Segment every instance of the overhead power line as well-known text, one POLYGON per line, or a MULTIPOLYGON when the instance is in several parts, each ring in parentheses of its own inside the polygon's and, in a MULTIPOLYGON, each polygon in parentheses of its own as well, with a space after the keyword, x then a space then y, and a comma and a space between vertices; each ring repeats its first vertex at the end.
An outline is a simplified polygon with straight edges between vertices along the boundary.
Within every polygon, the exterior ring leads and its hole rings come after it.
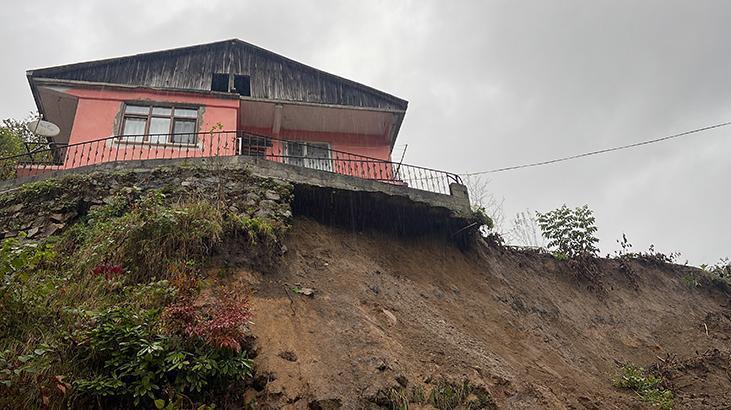
POLYGON ((465 173, 459 174, 462 176, 471 176, 485 174, 502 172, 512 170, 540 166, 591 156, 605 153, 627 149, 650 144, 660 142, 685 136, 731 125, 731 121, 717 124, 658 138, 630 144, 609 148, 548 160, 537 162, 511 166, 489 170, 465 173))

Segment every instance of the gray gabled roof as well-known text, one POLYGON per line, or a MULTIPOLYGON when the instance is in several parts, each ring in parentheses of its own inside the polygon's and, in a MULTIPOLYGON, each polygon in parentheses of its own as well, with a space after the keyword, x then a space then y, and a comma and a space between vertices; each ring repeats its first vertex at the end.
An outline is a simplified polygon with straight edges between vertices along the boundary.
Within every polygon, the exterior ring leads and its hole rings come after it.
POLYGON ((95 61, 31 70, 26 73, 32 85, 34 79, 40 78, 76 81, 183 90, 210 91, 212 73, 230 73, 250 76, 252 98, 326 104, 403 111, 407 109, 407 101, 367 86, 322 71, 237 39, 232 39, 218 42, 95 61))

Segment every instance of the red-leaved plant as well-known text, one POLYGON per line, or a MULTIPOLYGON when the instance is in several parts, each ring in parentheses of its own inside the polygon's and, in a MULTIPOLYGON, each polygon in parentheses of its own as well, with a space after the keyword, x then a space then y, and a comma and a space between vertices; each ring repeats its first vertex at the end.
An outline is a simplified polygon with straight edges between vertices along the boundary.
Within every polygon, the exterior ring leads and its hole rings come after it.
POLYGON ((167 306, 163 313, 163 319, 167 327, 173 332, 189 337, 197 337, 218 348, 227 349, 237 352, 241 351, 241 344, 245 338, 247 326, 252 315, 248 299, 243 296, 238 296, 231 292, 224 291, 216 301, 200 306, 194 306, 189 299, 167 306))
POLYGON ((92 271, 95 275, 102 276, 109 281, 114 279, 120 276, 124 273, 124 269, 121 265, 107 264, 100 264, 95 267, 92 271))

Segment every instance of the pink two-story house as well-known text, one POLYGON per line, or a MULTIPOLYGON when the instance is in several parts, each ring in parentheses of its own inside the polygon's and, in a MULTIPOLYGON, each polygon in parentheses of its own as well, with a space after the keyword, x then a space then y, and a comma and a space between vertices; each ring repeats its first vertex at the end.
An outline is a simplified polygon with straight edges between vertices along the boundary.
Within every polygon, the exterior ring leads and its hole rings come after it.
MULTIPOLYGON (((52 164, 43 164, 43 169, 64 169, 104 162, 131 159, 175 158, 220 155, 255 155, 287 163, 377 179, 395 179, 391 155, 407 106, 407 101, 358 83, 316 69, 237 39, 103 60, 72 64, 27 71, 27 77, 38 109, 44 119, 57 124, 61 132, 50 140, 53 156, 52 164)), ((38 167, 26 166, 18 174, 37 174, 38 167)))

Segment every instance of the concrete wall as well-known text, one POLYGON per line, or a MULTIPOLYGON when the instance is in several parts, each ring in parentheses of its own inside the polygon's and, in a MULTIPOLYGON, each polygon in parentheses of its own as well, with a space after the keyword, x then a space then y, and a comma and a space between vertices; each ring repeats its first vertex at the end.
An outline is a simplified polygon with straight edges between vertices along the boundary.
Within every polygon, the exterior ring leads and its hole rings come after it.
POLYGON ((322 192, 356 192, 373 194, 380 198, 385 198, 400 203, 406 203, 435 210, 457 219, 471 219, 472 215, 470 203, 464 186, 457 184, 451 186, 451 195, 440 194, 377 181, 369 180, 265 160, 251 157, 233 156, 234 157, 152 160, 154 159, 111 162, 86 166, 71 170, 59 170, 35 176, 31 176, 0 182, 0 193, 15 189, 23 183, 60 176, 77 172, 84 173, 109 170, 132 170, 147 171, 158 168, 173 166, 244 169, 256 176, 278 178, 302 186, 318 189, 322 192))

